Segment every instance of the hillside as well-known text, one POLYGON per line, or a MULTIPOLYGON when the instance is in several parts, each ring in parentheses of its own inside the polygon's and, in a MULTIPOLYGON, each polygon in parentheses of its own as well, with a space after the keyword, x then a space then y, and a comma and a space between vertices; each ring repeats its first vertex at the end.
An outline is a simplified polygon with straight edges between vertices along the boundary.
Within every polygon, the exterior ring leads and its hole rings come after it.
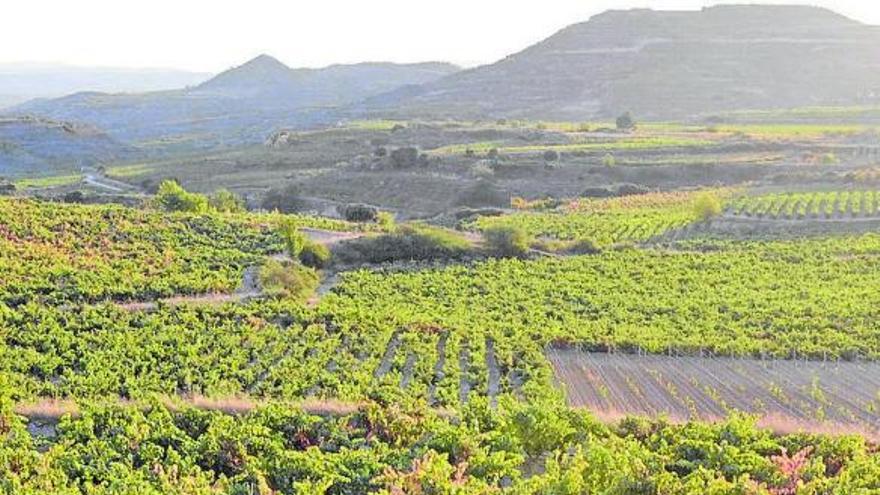
POLYGON ((0 108, 20 103, 35 98, 55 98, 86 90, 106 92, 140 92, 164 90, 197 85, 211 77, 211 74, 168 69, 138 69, 103 67, 83 67, 58 64, 8 63, 0 65, 0 108))
POLYGON ((860 104, 880 101, 880 30, 820 8, 788 6, 718 6, 694 12, 639 10, 605 12, 585 22, 567 27, 546 40, 494 64, 454 74, 436 82, 376 97, 367 106, 368 111, 402 115, 440 115, 580 119, 612 117, 628 109, 643 118, 667 119, 738 109, 860 104))
POLYGON ((0 175, 11 177, 22 175, 37 175, 76 170, 83 166, 97 165, 112 160, 130 156, 133 152, 132 148, 121 144, 97 129, 87 126, 53 120, 30 118, 0 118, 0 175))
POLYGON ((231 69, 196 87, 169 91, 123 94, 84 92, 57 99, 34 101, 12 108, 9 113, 38 115, 54 119, 80 121, 98 126, 117 139, 153 149, 202 149, 220 145, 230 146, 240 144, 261 142, 269 132, 278 127, 297 127, 332 120, 327 109, 348 104, 405 85, 426 83, 455 71, 456 67, 446 64, 422 64, 404 65, 373 63, 344 66, 333 66, 322 69, 291 69, 269 56, 263 55, 243 65, 231 69))

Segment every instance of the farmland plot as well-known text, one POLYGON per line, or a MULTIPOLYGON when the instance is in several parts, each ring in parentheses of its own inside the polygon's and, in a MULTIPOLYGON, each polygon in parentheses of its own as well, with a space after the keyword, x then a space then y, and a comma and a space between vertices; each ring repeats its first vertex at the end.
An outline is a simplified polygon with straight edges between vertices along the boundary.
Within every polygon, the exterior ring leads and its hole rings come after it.
POLYGON ((765 417, 789 418, 796 423, 825 423, 850 426, 875 432, 879 420, 880 363, 858 362, 774 360, 599 353, 570 349, 552 348, 547 352, 558 383, 565 388, 570 406, 588 408, 599 413, 614 415, 624 414, 654 417, 664 415, 676 420, 718 420, 737 410, 765 417))

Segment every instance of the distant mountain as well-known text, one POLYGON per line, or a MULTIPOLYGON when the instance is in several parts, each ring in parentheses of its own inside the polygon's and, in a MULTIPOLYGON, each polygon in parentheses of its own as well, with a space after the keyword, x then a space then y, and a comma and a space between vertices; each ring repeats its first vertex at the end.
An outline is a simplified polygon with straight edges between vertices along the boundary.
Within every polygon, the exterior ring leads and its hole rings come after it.
POLYGON ((862 24, 824 9, 811 7, 742 5, 713 7, 690 12, 639 10, 603 12, 587 22, 567 27, 546 40, 494 64, 464 71, 416 88, 405 88, 372 99, 362 108, 372 112, 405 116, 462 116, 580 119, 613 117, 628 109, 641 118, 677 118, 725 110, 794 107, 810 105, 843 105, 880 102, 880 28, 862 24))
POLYGON ((0 118, 0 176, 11 177, 22 175, 45 174, 51 172, 78 170, 81 166, 93 166, 132 156, 135 150, 114 140, 99 130, 89 126, 45 119, 22 117, 24 118, 0 118))
POLYGON ((212 74, 162 69, 138 69, 82 67, 53 64, 18 63, 14 64, 0 64, 0 108, 35 98, 53 98, 87 90, 105 92, 144 92, 180 88, 199 84, 210 78, 212 74))
POLYGON ((294 127, 330 121, 334 109, 402 86, 427 83, 455 72, 457 67, 443 63, 409 64, 371 63, 332 66, 321 69, 291 69, 272 57, 262 55, 242 65, 226 71, 195 87, 169 91, 126 94, 110 94, 95 92, 80 93, 57 99, 34 101, 11 108, 7 113, 39 115, 54 119, 84 122, 104 129, 115 138, 149 147, 193 149, 262 142, 272 130, 282 127, 294 127))

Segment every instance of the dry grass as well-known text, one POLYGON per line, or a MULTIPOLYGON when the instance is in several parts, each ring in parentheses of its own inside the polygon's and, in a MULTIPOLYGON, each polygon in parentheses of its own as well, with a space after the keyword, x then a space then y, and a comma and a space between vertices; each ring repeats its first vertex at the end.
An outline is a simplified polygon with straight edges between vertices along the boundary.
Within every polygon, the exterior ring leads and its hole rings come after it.
MULTIPOLYGON (((207 411, 216 411, 232 415, 242 415, 270 404, 266 400, 253 398, 245 396, 209 397, 194 395, 193 396, 159 397, 158 401, 173 412, 188 408, 194 408, 207 411)), ((45 399, 34 402, 22 403, 15 406, 14 413, 32 419, 56 421, 67 415, 75 417, 80 414, 80 406, 74 400, 45 399)), ((302 401, 283 403, 289 407, 300 409, 308 413, 323 416, 342 416, 356 413, 363 405, 362 403, 341 401, 330 399, 307 399, 302 401)), ((144 408, 148 407, 148 403, 140 403, 120 399, 113 403, 117 405, 134 406, 144 408)))

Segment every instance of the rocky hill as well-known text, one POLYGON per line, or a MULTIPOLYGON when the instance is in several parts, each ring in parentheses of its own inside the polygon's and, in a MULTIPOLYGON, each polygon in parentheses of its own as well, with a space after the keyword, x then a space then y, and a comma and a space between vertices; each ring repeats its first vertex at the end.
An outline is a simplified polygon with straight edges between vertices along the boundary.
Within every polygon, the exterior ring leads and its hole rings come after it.
POLYGON ((414 89, 408 88, 372 99, 365 108, 371 112, 402 115, 437 115, 581 119, 611 117, 628 110, 643 118, 668 119, 735 109, 782 108, 815 105, 847 105, 880 102, 880 28, 864 25, 824 9, 794 6, 721 6, 686 12, 645 10, 609 11, 582 23, 570 26, 542 42, 494 64, 464 71, 414 89))
POLYGON ((263 55, 241 66, 229 70, 195 87, 169 91, 123 94, 87 92, 56 99, 33 101, 13 108, 6 113, 20 115, 37 115, 52 119, 85 122, 106 130, 114 138, 151 149, 200 149, 262 142, 268 133, 280 127, 297 127, 332 120, 332 109, 403 86, 421 84, 435 80, 456 71, 457 67, 447 64, 419 64, 403 65, 374 63, 329 67, 322 69, 291 69, 269 56, 263 55))
POLYGON ((0 118, 0 176, 11 177, 22 175, 33 175, 34 171, 44 174, 50 172, 73 171, 85 166, 93 166, 133 156, 135 150, 116 141, 97 129, 90 126, 38 118, 0 118))

